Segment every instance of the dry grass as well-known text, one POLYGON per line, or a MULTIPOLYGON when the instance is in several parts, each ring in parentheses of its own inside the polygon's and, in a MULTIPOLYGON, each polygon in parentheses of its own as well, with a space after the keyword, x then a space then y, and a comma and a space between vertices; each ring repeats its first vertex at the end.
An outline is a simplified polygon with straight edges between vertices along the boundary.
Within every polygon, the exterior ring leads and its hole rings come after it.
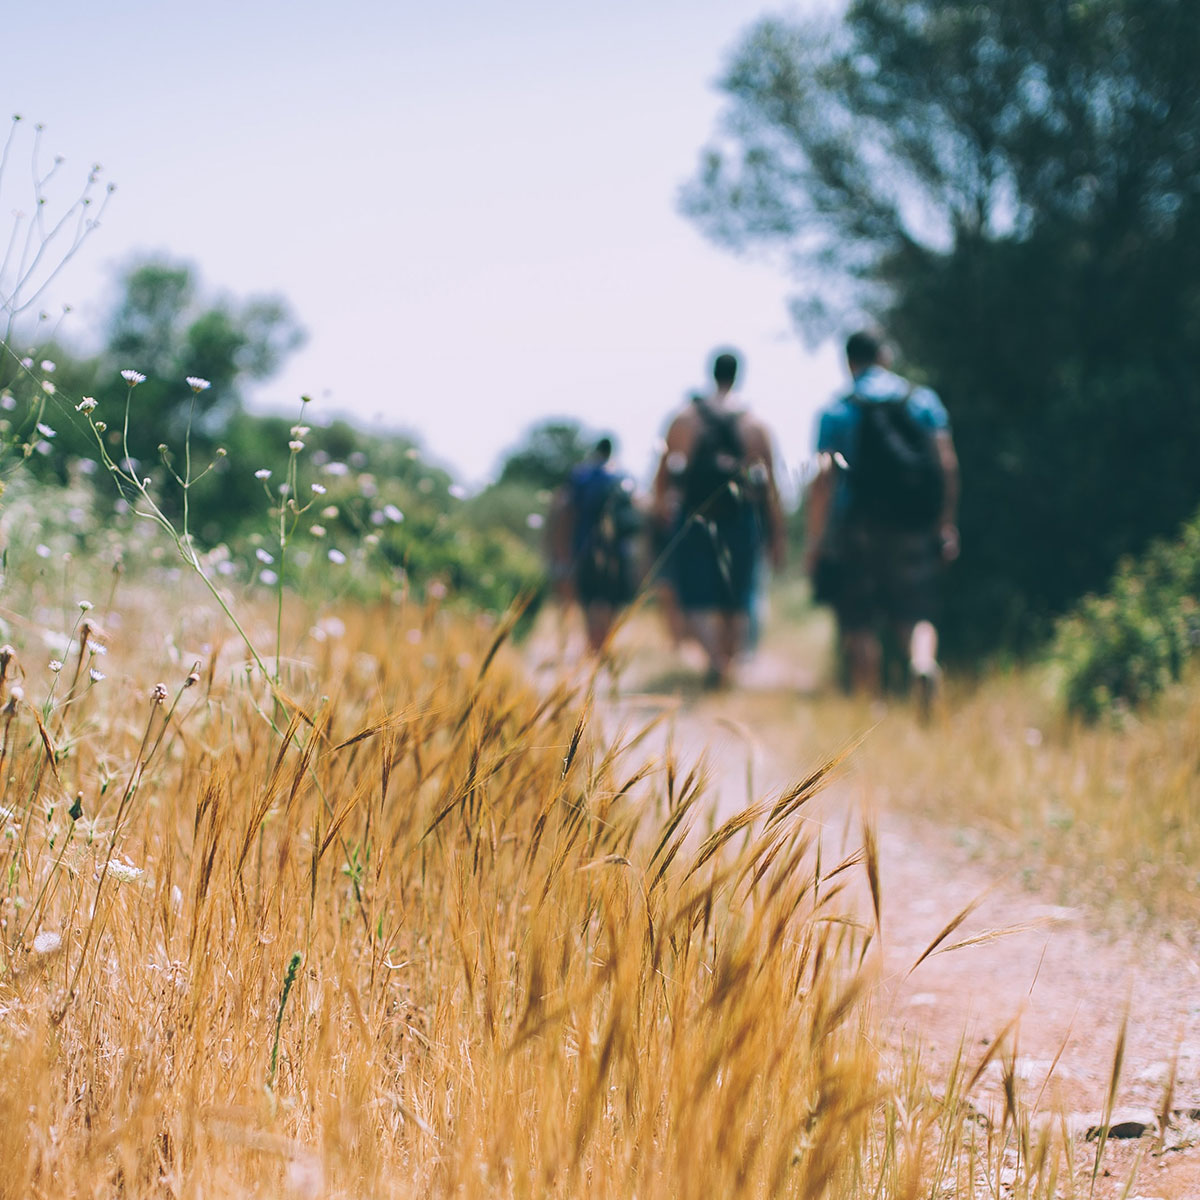
POLYGON ((0 1196, 307 1196, 888 1197, 1000 1195, 1002 1177, 1028 1196, 1052 1196, 1063 1181, 1059 1135, 1035 1132, 1017 1097, 1000 1127, 973 1124, 969 1098, 987 1063, 961 1064, 935 1093, 914 1054, 898 1067, 883 1060, 872 1022, 873 930, 845 917, 838 892, 865 864, 818 863, 804 815, 821 773, 736 815, 708 837, 701 773, 685 762, 636 760, 593 741, 587 690, 533 689, 500 629, 456 621, 432 607, 347 612, 313 626, 294 613, 289 643, 299 646, 275 695, 178 595, 170 611, 131 594, 99 684, 67 690, 76 662, 69 656, 50 704, 46 673, 29 648, 8 661, 0 705, 4 819, 3 974, 0 978, 0 1196), (194 674, 188 650, 209 640, 194 674))
MULTIPOLYGON (((1065 715, 1051 675, 1041 667, 990 674, 976 681, 950 679, 942 711, 929 728, 921 727, 910 704, 891 698, 884 709, 842 696, 832 682, 832 624, 825 610, 809 610, 804 590, 788 582, 775 590, 775 615, 762 653, 791 684, 748 689, 737 698, 738 716, 763 743, 811 748, 811 753, 863 739, 854 757, 853 793, 869 803, 920 815, 951 831, 974 854, 1066 904, 1088 903, 1113 924, 1152 923, 1162 929, 1193 929, 1200 925, 1200 813, 1194 800, 1200 792, 1200 675, 1194 672, 1148 712, 1127 716, 1123 723, 1088 726, 1065 715)), ((643 667, 631 673, 632 683, 666 669, 654 666, 662 641, 660 626, 648 617, 626 631, 624 653, 643 667)))
MULTIPOLYGON (((1008 869, 1030 887, 1053 893, 1061 904, 1088 903, 1111 924, 1152 923, 1161 928, 1195 929, 1200 918, 1200 820, 1194 800, 1200 791, 1200 692, 1194 678, 1163 701, 1156 711, 1119 727, 1087 727, 1062 715, 1042 674, 1032 671, 988 678, 977 685, 952 687, 943 719, 927 730, 920 728, 905 705, 893 706, 867 739, 858 763, 860 783, 878 801, 931 818, 944 828, 955 829, 971 851, 1008 869)), ((873 720, 861 707, 836 698, 822 702, 821 724, 834 735, 873 720)))

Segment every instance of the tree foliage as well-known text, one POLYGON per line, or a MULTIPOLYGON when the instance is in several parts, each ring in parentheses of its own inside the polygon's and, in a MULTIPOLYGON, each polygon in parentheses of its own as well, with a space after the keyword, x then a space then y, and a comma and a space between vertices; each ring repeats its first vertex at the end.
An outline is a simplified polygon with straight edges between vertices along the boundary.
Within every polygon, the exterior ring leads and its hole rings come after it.
POLYGON ((148 378, 132 395, 131 434, 143 452, 163 442, 177 443, 186 432, 191 406, 189 391, 181 385, 187 376, 200 377, 211 382, 192 433, 203 444, 211 442, 241 407, 246 384, 270 377, 304 338, 286 303, 274 295, 241 301, 204 296, 194 270, 186 264, 154 259, 133 264, 120 281, 120 298, 109 321, 104 352, 95 363, 97 400, 122 392, 121 369, 133 368, 148 378))
POLYGON ((571 469, 591 451, 594 440, 576 420, 553 418, 534 424, 525 434, 520 442, 504 456, 496 482, 500 485, 519 485, 536 490, 553 490, 564 482, 571 469))
POLYGON ((796 314, 814 337, 872 317, 886 325, 906 356, 909 372, 938 386, 950 408, 963 467, 963 559, 956 569, 947 633, 959 651, 1026 643, 1046 630, 1046 618, 1107 577, 1118 559, 1184 520, 1200 498, 1200 477, 1191 464, 1200 436, 1200 141, 1200 7, 1188 0, 853 0, 838 22, 763 20, 748 31, 721 81, 728 100, 724 129, 684 194, 684 208, 709 234, 731 246, 777 248, 816 285, 796 300, 796 314))

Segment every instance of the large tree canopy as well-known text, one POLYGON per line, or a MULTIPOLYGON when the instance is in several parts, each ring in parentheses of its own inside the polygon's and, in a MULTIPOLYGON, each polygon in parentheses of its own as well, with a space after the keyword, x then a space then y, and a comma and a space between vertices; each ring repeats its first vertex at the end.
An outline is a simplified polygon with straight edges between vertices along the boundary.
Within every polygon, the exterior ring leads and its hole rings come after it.
POLYGON ((961 650, 1024 640, 1081 591, 1101 583, 1118 557, 1180 521, 1200 500, 1200 475, 1192 466, 1200 439, 1200 94, 1200 6, 1189 0, 853 0, 837 22, 764 20, 748 31, 721 81, 729 101, 722 133, 684 194, 684 208, 712 236, 734 247, 778 247, 809 284, 795 310, 814 336, 872 317, 888 326, 912 371, 940 388, 950 407, 963 464, 964 559, 957 569, 948 632, 961 650))

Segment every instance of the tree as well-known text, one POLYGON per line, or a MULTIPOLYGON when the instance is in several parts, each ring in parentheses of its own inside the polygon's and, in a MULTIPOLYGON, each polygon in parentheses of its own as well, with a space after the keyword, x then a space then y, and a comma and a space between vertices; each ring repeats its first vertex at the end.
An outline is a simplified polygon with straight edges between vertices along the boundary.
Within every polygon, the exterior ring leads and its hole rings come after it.
POLYGON ((521 442, 504 456, 496 483, 500 485, 522 485, 535 490, 553 490, 564 482, 571 469, 591 451, 593 440, 579 423, 570 419, 554 418, 537 423, 528 430, 521 442))
POLYGON ((186 264, 154 259, 133 264, 120 280, 120 297, 109 323, 105 351, 96 362, 96 400, 125 403, 121 370, 134 369, 147 378, 134 392, 131 401, 131 437, 142 452, 153 452, 160 442, 178 446, 192 420, 192 433, 201 445, 209 445, 242 405, 245 384, 273 375, 286 356, 303 342, 303 334, 284 301, 276 297, 256 297, 240 303, 224 298, 213 300, 203 297, 194 269, 186 264), (192 413, 191 394, 184 382, 189 375, 209 381, 199 413, 192 413))
POLYGON ((853 0, 838 22, 761 21, 746 34, 721 81, 729 101, 722 138, 705 152, 698 175, 684 193, 683 207, 710 235, 735 248, 776 247, 819 288, 797 298, 795 313, 812 337, 872 317, 883 320, 907 357, 908 371, 937 385, 950 407, 963 466, 963 559, 957 568, 946 634, 960 651, 1027 643, 1079 593, 1104 581, 1117 558, 1181 522, 1200 500, 1200 478, 1191 466, 1200 432, 1200 81, 1193 67, 1200 44, 1200 6, 1184 0, 853 0))
MULTIPOLYGON (((84 357, 63 346, 47 346, 43 352, 56 362, 57 410, 46 410, 57 430, 56 455, 30 461, 42 473, 64 474, 72 460, 96 455, 89 431, 72 407, 84 395, 96 400, 95 414, 107 427, 108 450, 115 460, 123 461, 127 442, 131 466, 143 476, 162 472, 163 446, 175 470, 181 470, 189 446, 195 474, 210 462, 219 444, 236 432, 241 440, 257 446, 263 436, 247 432, 244 418, 244 388, 251 381, 269 377, 304 337, 284 301, 268 296, 241 301, 207 297, 192 266, 162 259, 135 261, 119 276, 117 297, 103 335, 104 345, 98 356, 84 357), (133 371, 146 378, 132 389, 121 373, 133 371), (189 387, 188 378, 208 383, 201 390, 189 387)), ((246 489, 230 482, 228 462, 220 461, 216 472, 192 496, 194 513, 198 502, 210 522, 222 523, 228 514, 239 515, 246 489)), ((178 489, 169 485, 163 492, 164 510, 174 514, 178 489)), ((286 460, 286 436, 275 453, 286 460)))

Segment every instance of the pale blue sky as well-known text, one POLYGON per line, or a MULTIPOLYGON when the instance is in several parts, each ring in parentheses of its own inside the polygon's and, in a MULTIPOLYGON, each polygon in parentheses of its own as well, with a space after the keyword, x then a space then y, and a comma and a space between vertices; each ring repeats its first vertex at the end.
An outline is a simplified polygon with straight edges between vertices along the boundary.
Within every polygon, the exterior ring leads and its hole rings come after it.
POLYGON ((78 181, 96 159, 118 186, 102 227, 62 278, 54 299, 72 302, 77 335, 99 319, 115 268, 137 251, 161 251, 196 262, 206 283, 238 295, 278 291, 291 303, 310 338, 283 374, 252 395, 255 407, 288 410, 302 392, 315 398, 312 418, 342 414, 416 432, 430 452, 468 482, 480 482, 531 421, 562 413, 618 434, 626 466, 644 475, 668 412, 704 380, 707 357, 717 344, 733 344, 745 355, 745 394, 775 429, 782 459, 793 470, 807 453, 814 410, 843 380, 834 346, 810 354, 793 331, 786 309, 787 281, 772 265, 742 261, 709 244, 676 211, 676 196, 714 127, 721 100, 712 85, 742 29, 769 9, 757 0, 614 0, 602 6, 515 0, 502 4, 223 0, 187 7, 158 0, 127 0, 118 6, 25 0, 6 11, 2 104, 45 126, 45 150, 66 155, 65 176, 78 181))

